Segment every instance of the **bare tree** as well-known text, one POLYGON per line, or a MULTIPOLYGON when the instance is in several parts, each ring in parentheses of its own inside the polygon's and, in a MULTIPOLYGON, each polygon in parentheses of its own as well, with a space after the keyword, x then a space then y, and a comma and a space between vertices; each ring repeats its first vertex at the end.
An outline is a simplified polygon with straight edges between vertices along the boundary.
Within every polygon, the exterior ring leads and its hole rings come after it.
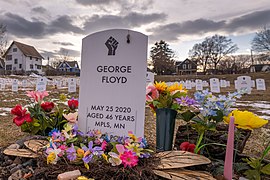
POLYGON ((210 67, 215 69, 216 70, 221 60, 228 55, 234 52, 238 49, 237 45, 232 42, 232 40, 227 38, 227 37, 219 35, 213 35, 215 36, 204 38, 206 39, 202 42, 203 43, 195 44, 190 52, 190 56, 194 59, 196 59, 203 67, 203 71, 206 72, 207 67, 210 67))
POLYGON ((268 29, 265 27, 259 32, 257 32, 251 44, 252 44, 252 50, 254 50, 256 52, 261 52, 259 53, 263 52, 267 53, 268 52, 269 54, 270 50, 270 29, 268 29))
POLYGON ((0 56, 1 58, 4 54, 6 50, 7 46, 6 33, 7 29, 5 25, 1 24, 0 25, 0 56))

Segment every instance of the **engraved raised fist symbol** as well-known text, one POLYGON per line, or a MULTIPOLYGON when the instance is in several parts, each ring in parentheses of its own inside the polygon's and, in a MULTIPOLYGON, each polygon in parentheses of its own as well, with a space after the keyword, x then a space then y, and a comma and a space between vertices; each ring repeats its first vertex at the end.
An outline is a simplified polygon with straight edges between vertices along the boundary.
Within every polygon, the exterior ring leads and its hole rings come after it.
POLYGON ((105 43, 106 47, 107 45, 108 51, 108 55, 115 55, 115 52, 119 43, 112 37, 110 37, 105 43))

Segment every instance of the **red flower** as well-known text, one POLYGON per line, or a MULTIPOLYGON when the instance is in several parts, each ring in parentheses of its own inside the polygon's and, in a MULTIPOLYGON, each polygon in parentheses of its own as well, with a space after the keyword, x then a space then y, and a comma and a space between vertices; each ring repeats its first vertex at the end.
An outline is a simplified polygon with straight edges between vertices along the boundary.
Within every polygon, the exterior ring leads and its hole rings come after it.
POLYGON ((68 105, 71 110, 74 110, 78 108, 78 105, 79 103, 77 99, 72 98, 72 100, 71 98, 68 102, 68 105))
POLYGON ((183 142, 182 144, 181 142, 180 149, 180 150, 185 151, 192 152, 193 154, 196 146, 195 144, 191 144, 188 142, 183 142))
POLYGON ((52 111, 52 110, 54 107, 54 103, 52 102, 44 102, 41 104, 41 108, 46 112, 48 112, 52 111))
POLYGON ((15 115, 17 116, 13 118, 13 122, 18 126, 21 126, 25 121, 28 122, 32 122, 32 121, 31 117, 29 113, 28 114, 26 109, 22 109, 22 106, 21 105, 17 105, 11 110, 11 114, 15 115))

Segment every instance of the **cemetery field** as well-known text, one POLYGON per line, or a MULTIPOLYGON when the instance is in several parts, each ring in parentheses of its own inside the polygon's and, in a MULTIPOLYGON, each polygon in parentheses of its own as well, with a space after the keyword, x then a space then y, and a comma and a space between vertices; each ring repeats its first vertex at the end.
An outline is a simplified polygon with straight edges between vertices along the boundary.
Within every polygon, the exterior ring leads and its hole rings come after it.
MULTIPOLYGON (((23 88, 19 86, 18 92, 12 92, 11 85, 6 85, 5 89, 0 91, 0 147, 6 146, 13 143, 18 139, 27 134, 20 133, 20 129, 12 121, 12 115, 10 115, 10 110, 17 104, 21 104, 24 106, 29 104, 29 99, 26 95, 26 90, 35 90, 34 82, 34 78, 29 79, 28 77, 13 76, 7 77, 1 77, 4 78, 15 78, 19 80, 28 79, 29 83, 27 87, 23 88)), ((270 120, 270 73, 259 73, 257 74, 249 74, 252 79, 261 78, 265 79, 266 85, 266 91, 259 91, 253 89, 251 94, 244 95, 237 103, 236 109, 251 111, 264 118, 270 120)), ((270 138, 270 133, 269 124, 263 128, 253 131, 251 136, 248 141, 246 146, 244 152, 250 155, 258 155, 263 151, 264 147, 270 138)), ((216 77, 220 79, 224 79, 230 81, 231 87, 221 88, 221 94, 235 91, 234 81, 239 75, 219 75, 217 76, 156 76, 154 80, 161 81, 172 82, 190 79, 197 79, 208 80, 212 77, 216 77)), ((76 93, 68 93, 68 90, 67 86, 59 88, 51 84, 46 86, 49 94, 46 100, 55 102, 62 106, 67 106, 67 104, 59 102, 59 94, 65 94, 69 98, 73 97, 78 98, 79 96, 79 87, 77 87, 76 93)), ((145 132, 145 136, 151 146, 154 146, 155 140, 155 118, 149 109, 146 107, 145 132)), ((179 124, 183 124, 182 120, 177 120, 176 125, 177 129, 179 124)), ((188 92, 192 95, 195 92, 194 88, 188 92)), ((52 79, 56 78, 60 79, 64 79, 64 77, 52 77, 52 79)))

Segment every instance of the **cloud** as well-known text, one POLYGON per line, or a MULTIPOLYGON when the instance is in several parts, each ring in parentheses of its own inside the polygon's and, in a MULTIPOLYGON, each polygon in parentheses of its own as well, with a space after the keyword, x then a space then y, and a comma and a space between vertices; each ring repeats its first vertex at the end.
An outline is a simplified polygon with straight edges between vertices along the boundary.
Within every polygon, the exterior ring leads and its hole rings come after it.
POLYGON ((42 14, 46 14, 47 12, 47 11, 44 7, 38 6, 40 7, 35 7, 31 9, 31 11, 37 13, 42 14))
POLYGON ((48 23, 48 24, 37 19, 31 19, 31 21, 26 19, 25 18, 15 14, 11 13, 6 13, 2 16, 0 16, 0 19, 2 19, 2 23, 6 25, 7 27, 7 33, 9 33, 18 37, 24 38, 28 37, 35 38, 42 38, 48 35, 52 35, 58 33, 70 33, 83 34, 83 30, 80 28, 72 24, 73 23, 72 18, 66 15, 60 16, 59 16, 54 20, 48 23))
POLYGON ((109 4, 113 2, 117 2, 117 0, 76 0, 76 2, 82 5, 88 6, 99 5, 109 4))
POLYGON ((80 51, 69 49, 65 48, 61 48, 57 51, 55 51, 55 53, 61 56, 62 54, 62 56, 75 57, 79 57, 80 55, 80 51))
POLYGON ((74 46, 74 44, 69 42, 53 42, 53 44, 55 44, 65 46, 74 46))
POLYGON ((150 24, 150 23, 163 21, 166 19, 167 15, 163 13, 158 13, 146 14, 134 12, 132 12, 128 14, 123 16, 119 15, 102 15, 104 16, 98 15, 94 15, 87 19, 84 24, 84 29, 85 29, 87 33, 99 30, 111 28, 129 28, 140 27, 141 25, 150 24))
POLYGON ((225 20, 217 21, 205 19, 198 19, 190 21, 186 21, 179 23, 171 23, 164 25, 160 25, 156 27, 147 29, 148 32, 151 32, 150 39, 153 41, 165 40, 166 41, 176 41, 180 39, 184 35, 203 35, 207 33, 216 33, 223 32, 228 34, 233 33, 237 33, 255 31, 260 28, 270 23, 270 10, 265 10, 263 11, 257 11, 241 16, 233 18, 229 20, 225 20))

